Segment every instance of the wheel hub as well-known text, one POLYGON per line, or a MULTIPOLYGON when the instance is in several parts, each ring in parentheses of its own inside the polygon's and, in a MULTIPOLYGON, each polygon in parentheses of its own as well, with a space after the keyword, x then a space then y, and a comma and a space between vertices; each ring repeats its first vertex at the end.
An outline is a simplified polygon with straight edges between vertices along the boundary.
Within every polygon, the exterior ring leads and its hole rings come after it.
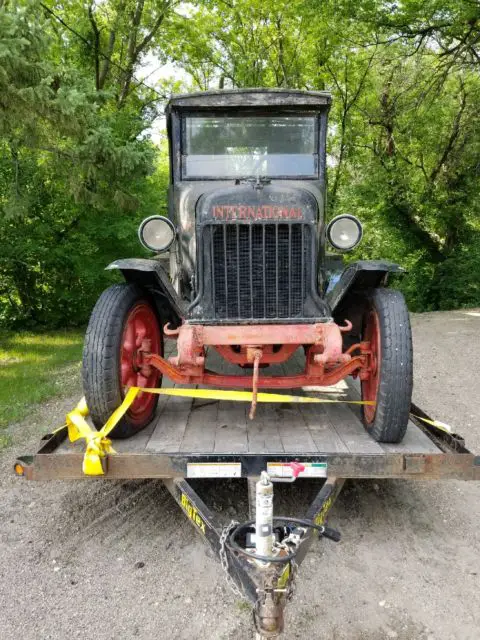
MULTIPOLYGON (((127 316, 125 322, 121 346, 120 362, 120 380, 124 395, 129 387, 157 387, 161 377, 159 372, 146 362, 146 357, 153 353, 160 354, 162 345, 159 325, 153 309, 145 301, 133 306, 127 316)), ((140 423, 149 415, 156 399, 152 394, 144 393, 139 393, 136 399, 130 408, 128 414, 131 419, 140 423)))
MULTIPOLYGON (((370 357, 369 355, 370 365, 368 375, 361 380, 362 392, 362 400, 377 402, 377 398, 379 383, 380 360, 381 354, 379 323, 377 314, 375 310, 371 309, 368 314, 366 319, 365 334, 364 339, 370 343, 370 357)), ((376 412, 376 405, 364 405, 363 410, 366 422, 370 424, 374 421, 376 412)))

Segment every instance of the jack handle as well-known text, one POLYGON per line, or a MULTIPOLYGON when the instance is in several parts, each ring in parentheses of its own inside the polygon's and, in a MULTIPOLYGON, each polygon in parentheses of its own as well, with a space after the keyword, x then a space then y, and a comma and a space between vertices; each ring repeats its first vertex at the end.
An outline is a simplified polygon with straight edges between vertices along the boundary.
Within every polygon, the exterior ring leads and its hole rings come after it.
MULTIPOLYGON (((298 548, 290 551, 286 554, 281 556, 265 556, 248 551, 239 544, 236 539, 246 532, 250 528, 255 527, 255 521, 252 520, 238 525, 231 531, 226 544, 233 553, 239 553, 253 560, 269 563, 279 564, 286 563, 294 559, 298 552, 298 548)), ((283 522, 297 525, 301 527, 313 529, 317 531, 319 536, 338 543, 341 539, 341 533, 331 528, 316 524, 315 521, 289 517, 274 517, 272 522, 283 522)))

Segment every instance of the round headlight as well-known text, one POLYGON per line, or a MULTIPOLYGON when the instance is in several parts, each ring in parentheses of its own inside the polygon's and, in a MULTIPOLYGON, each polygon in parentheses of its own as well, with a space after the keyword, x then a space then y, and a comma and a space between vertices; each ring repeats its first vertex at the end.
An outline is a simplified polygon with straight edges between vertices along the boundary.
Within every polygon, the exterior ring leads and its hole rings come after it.
POLYGON ((336 249, 340 251, 347 251, 351 250, 358 245, 363 235, 363 231, 361 223, 354 215, 344 214, 338 216, 331 220, 327 227, 326 233, 329 243, 336 249))
POLYGON ((147 218, 141 222, 138 232, 139 238, 142 245, 148 249, 157 252, 164 252, 170 247, 174 240, 176 234, 174 225, 168 218, 156 215, 147 218))

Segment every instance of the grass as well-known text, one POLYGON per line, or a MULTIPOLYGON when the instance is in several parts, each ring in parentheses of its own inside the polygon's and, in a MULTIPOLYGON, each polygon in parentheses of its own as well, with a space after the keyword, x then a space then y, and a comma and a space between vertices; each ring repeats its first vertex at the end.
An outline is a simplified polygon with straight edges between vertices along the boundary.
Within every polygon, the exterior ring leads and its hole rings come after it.
MULTIPOLYGON (((0 429, 5 428, 8 424, 22 420, 27 416, 34 406, 53 397, 63 395, 75 389, 78 379, 84 331, 68 331, 50 332, 0 332, 0 429)), ((8 438, 0 433, 0 450, 2 441, 8 442, 8 438)))

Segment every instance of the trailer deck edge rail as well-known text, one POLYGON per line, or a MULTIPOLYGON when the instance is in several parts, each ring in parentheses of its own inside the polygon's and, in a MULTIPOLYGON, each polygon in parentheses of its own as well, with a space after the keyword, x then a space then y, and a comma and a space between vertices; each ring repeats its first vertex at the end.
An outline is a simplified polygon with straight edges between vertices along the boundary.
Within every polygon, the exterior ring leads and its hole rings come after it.
MULTIPOLYGON (((293 454, 271 453, 267 454, 174 453, 119 453, 105 457, 104 479, 156 478, 161 479, 191 477, 188 466, 205 463, 218 464, 239 464, 241 471, 230 477, 256 477, 272 463, 305 462, 325 465, 329 476, 354 479, 366 478, 443 479, 480 480, 480 457, 473 454, 466 448, 463 438, 424 424, 418 418, 412 417, 412 421, 423 431, 439 450, 439 453, 418 453, 386 452, 381 455, 373 454, 328 453, 324 454, 312 453, 293 454)), ((85 478, 82 469, 83 453, 56 453, 59 446, 67 438, 67 428, 65 427, 43 437, 41 446, 36 454, 18 457, 16 464, 16 472, 30 480, 73 479, 85 478)), ((420 409, 412 404, 412 414, 429 417, 420 409)))

